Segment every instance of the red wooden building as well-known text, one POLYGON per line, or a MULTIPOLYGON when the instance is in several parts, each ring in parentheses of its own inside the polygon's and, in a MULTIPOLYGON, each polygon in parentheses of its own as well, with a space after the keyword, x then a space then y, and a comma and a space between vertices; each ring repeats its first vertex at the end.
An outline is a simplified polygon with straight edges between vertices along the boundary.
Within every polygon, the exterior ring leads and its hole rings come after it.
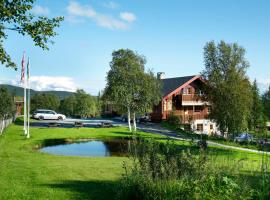
POLYGON ((160 78, 163 84, 162 95, 163 95, 162 100, 159 105, 154 107, 152 115, 152 121, 159 121, 168 119, 169 115, 173 114, 179 117, 182 124, 194 131, 200 133, 210 134, 218 131, 215 123, 207 118, 210 111, 210 104, 202 100, 202 88, 205 83, 202 78, 198 75, 194 76, 190 76, 171 78, 164 78, 164 73, 158 73, 158 78, 160 78))

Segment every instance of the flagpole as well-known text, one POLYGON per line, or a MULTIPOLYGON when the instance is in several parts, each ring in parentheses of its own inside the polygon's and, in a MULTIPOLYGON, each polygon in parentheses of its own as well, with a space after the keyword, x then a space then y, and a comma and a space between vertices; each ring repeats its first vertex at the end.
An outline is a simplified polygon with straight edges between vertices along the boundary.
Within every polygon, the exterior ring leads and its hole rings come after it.
POLYGON ((27 76, 28 92, 28 107, 27 105, 28 109, 28 113, 27 117, 28 115, 27 126, 27 138, 30 138, 30 98, 31 100, 30 91, 30 61, 28 57, 27 70, 27 76))
POLYGON ((25 136, 27 134, 26 121, 26 114, 27 110, 25 109, 27 109, 26 98, 26 89, 25 74, 25 68, 24 63, 25 65, 24 61, 25 63, 24 59, 25 55, 25 50, 23 53, 22 63, 20 64, 22 64, 21 79, 21 83, 23 84, 24 90, 24 128, 23 128, 25 136))

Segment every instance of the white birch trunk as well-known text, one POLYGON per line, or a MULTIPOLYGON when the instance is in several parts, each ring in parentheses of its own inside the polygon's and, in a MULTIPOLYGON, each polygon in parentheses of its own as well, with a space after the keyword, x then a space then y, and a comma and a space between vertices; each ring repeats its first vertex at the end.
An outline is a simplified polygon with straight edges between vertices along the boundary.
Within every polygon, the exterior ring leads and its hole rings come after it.
POLYGON ((134 130, 136 133, 137 128, 136 123, 136 115, 134 111, 133 116, 133 122, 134 130))
POLYGON ((130 120, 131 122, 130 111, 130 107, 128 107, 128 117, 127 115, 128 119, 128 124, 130 132, 132 131, 131 125, 130 120))
POLYGON ((2 135, 4 128, 5 124, 5 120, 3 118, 2 124, 1 131, 0 135, 2 135))

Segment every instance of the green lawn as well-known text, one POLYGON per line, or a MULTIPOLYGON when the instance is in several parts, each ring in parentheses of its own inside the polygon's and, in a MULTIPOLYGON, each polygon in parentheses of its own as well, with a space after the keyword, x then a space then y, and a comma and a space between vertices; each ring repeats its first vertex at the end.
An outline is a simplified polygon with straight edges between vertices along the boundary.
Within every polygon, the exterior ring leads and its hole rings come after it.
MULTIPOLYGON (((117 185, 123 171, 123 161, 128 161, 128 158, 122 157, 109 157, 93 158, 51 155, 39 152, 36 148, 56 139, 65 139, 72 140, 88 138, 119 138, 132 136, 128 132, 126 128, 120 127, 104 129, 100 128, 83 128, 79 129, 73 128, 31 128, 31 139, 27 140, 22 134, 22 126, 15 125, 11 125, 0 138, 0 199, 113 199, 115 194, 117 185)), ((236 166, 241 168, 242 173, 251 176, 255 176, 260 169, 261 155, 250 153, 222 149, 211 147, 208 151, 214 164, 221 166, 236 166)), ((156 135, 139 132, 144 137, 149 137, 164 141, 164 137, 156 135)), ((177 141, 177 144, 185 148, 193 146, 188 142, 177 141)))

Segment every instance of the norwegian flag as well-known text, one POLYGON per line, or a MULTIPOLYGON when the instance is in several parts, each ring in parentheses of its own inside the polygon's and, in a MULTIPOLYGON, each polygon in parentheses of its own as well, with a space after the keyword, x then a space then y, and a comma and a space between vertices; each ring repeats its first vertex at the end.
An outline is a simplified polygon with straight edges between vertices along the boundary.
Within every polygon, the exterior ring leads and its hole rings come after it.
POLYGON ((25 83, 25 60, 24 56, 25 58, 25 53, 23 53, 22 62, 21 63, 22 67, 21 72, 21 83, 25 83))

